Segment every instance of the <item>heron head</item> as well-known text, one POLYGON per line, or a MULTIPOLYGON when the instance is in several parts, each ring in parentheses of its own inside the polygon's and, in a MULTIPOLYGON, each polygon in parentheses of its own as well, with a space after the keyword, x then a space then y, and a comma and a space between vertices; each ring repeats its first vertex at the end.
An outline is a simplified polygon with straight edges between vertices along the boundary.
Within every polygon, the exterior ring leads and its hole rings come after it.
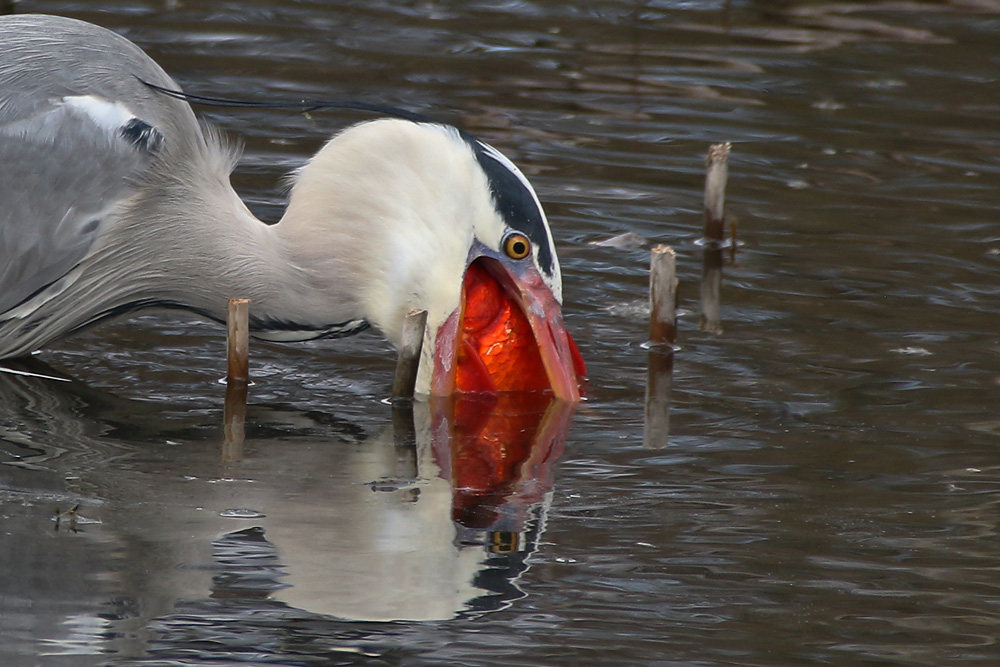
MULTIPOLYGON (((551 391, 558 398, 572 402, 579 400, 579 383, 586 371, 581 356, 563 323, 561 271, 548 222, 534 189, 519 169, 498 150, 468 135, 460 135, 471 149, 481 174, 485 176, 489 205, 473 226, 473 237, 466 259, 459 302, 436 330, 431 385, 431 394, 519 391, 551 391)), ((476 191, 482 198, 484 190, 481 181, 476 191)))
POLYGON ((418 392, 436 395, 522 391, 548 391, 561 400, 577 403, 585 366, 563 322, 561 273, 548 222, 531 184, 514 164, 494 148, 448 125, 384 118, 351 127, 332 139, 297 176, 288 210, 307 205, 315 210, 307 218, 323 217, 322 233, 311 252, 318 256, 331 240, 338 246, 327 255, 327 276, 336 276, 337 284, 330 287, 357 301, 357 309, 392 342, 399 345, 403 319, 412 308, 429 312, 417 386, 418 392))

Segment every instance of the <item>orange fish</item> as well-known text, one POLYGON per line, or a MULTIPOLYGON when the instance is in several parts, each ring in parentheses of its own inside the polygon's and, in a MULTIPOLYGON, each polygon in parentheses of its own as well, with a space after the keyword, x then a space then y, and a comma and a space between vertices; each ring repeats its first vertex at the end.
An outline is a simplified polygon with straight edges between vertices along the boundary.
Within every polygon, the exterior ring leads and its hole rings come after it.
POLYGON ((432 393, 436 395, 550 391, 557 399, 574 404, 580 400, 580 384, 585 380, 586 369, 578 348, 563 324, 560 305, 533 266, 523 269, 517 279, 509 274, 506 266, 491 258, 480 257, 470 264, 464 276, 461 307, 445 322, 438 335, 432 393))

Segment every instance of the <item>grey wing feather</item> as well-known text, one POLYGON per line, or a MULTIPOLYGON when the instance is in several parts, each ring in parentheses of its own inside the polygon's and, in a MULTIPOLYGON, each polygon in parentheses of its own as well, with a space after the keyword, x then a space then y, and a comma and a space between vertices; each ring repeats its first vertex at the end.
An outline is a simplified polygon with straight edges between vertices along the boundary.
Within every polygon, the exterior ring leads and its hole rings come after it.
POLYGON ((0 231, 0 313, 5 313, 35 295, 53 286, 77 266, 115 215, 116 204, 130 194, 128 178, 149 159, 121 136, 116 137, 83 115, 65 107, 56 107, 6 126, 0 126, 0 231))
POLYGON ((185 143, 204 141, 198 123, 188 105, 153 92, 140 79, 175 89, 177 85, 136 46, 118 35, 86 23, 57 17, 28 15, 0 17, 0 319, 15 316, 17 306, 48 290, 57 290, 99 240, 156 156, 162 144, 173 144, 171 152, 177 154, 185 143))

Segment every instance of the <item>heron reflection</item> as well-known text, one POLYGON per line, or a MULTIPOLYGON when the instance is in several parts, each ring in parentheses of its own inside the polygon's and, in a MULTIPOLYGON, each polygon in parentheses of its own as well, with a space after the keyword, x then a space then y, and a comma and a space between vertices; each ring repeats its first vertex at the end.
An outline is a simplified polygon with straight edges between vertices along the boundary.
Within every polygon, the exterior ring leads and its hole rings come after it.
MULTIPOLYGON (((172 614, 181 605, 208 599, 254 604, 254 600, 347 620, 415 620, 444 619, 498 609, 525 595, 518 583, 537 547, 573 408, 536 394, 501 396, 486 400, 446 400, 415 404, 412 415, 404 414, 374 430, 334 415, 250 403, 243 459, 225 463, 220 456, 220 424, 157 418, 155 406, 110 395, 75 381, 63 382, 34 376, 59 374, 36 363, 28 375, 0 374, 0 404, 17 428, 2 435, 9 486, 20 486, 26 495, 44 478, 45 492, 38 505, 80 503, 79 515, 94 520, 70 538, 97 541, 105 557, 72 564, 81 580, 101 576, 144 611, 129 620, 133 624, 172 614)), ((73 606, 64 589, 36 591, 36 608, 73 606)), ((31 560, 12 557, 8 577, 25 577, 38 566, 38 549, 31 560)), ((62 562, 56 545, 46 559, 62 562)))

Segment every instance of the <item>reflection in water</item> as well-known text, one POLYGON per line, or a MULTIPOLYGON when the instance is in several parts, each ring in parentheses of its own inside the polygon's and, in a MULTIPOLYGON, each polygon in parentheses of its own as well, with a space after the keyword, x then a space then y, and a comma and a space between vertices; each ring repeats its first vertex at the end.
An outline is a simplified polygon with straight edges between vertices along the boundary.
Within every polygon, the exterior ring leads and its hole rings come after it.
POLYGON ((563 446, 572 410, 560 403, 538 405, 505 398, 493 404, 464 401, 415 404, 413 414, 415 441, 411 447, 399 416, 350 461, 356 465, 353 483, 338 486, 336 496, 297 498, 292 504, 269 502, 269 519, 276 516, 266 534, 282 552, 290 587, 275 593, 275 598, 299 608, 343 618, 371 620, 424 620, 449 618, 466 609, 483 610, 499 608, 506 601, 521 596, 514 584, 535 544, 555 462, 563 446))
POLYGON ((493 532, 519 533, 527 520, 525 509, 541 500, 551 486, 554 463, 561 455, 572 412, 571 408, 560 402, 540 402, 531 394, 515 394, 489 399, 458 399, 448 407, 433 411, 433 450, 443 478, 450 480, 454 489, 453 516, 455 522, 466 529, 493 532))
MULTIPOLYGON (((0 373, 2 415, 0 486, 5 504, 15 496, 22 505, 20 533, 40 542, 21 549, 4 548, 5 571, 0 576, 1 626, 28 628, 19 640, 63 644, 70 617, 77 619, 72 641, 83 653, 114 649, 132 654, 153 617, 172 614, 180 602, 261 600, 348 620, 429 620, 498 609, 524 595, 516 585, 542 529, 554 472, 572 415, 572 408, 539 396, 506 397, 495 401, 438 401, 395 412, 394 419, 371 437, 357 437, 358 426, 269 406, 248 405, 242 458, 222 447, 218 424, 202 434, 188 422, 156 415, 157 405, 138 404, 92 390, 78 382, 0 373), (66 572, 80 587, 41 586, 20 597, 15 583, 40 568, 63 572, 67 556, 74 559, 66 572), (80 501, 80 532, 53 539, 52 510, 80 501), (81 648, 79 619, 106 619, 81 648), (130 600, 126 610, 109 613, 106 600, 130 600), (129 445, 106 434, 129 432, 129 445)), ((34 362, 18 370, 56 376, 57 372, 34 362)))
POLYGON ((668 445, 669 435, 671 391, 673 382, 674 350, 667 351, 651 346, 648 353, 643 439, 644 447, 648 449, 660 449, 668 445))

